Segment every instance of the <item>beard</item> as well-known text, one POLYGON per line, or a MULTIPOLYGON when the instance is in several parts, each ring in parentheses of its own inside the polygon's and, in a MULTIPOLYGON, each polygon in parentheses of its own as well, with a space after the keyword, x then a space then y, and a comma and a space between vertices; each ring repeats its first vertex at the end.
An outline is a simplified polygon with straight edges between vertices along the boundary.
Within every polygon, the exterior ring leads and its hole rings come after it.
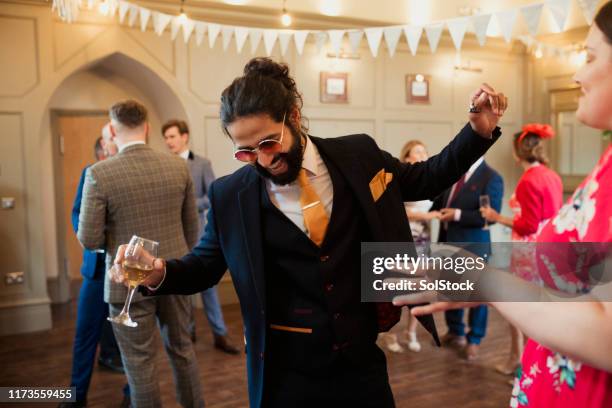
POLYGON ((293 142, 288 151, 284 153, 278 153, 273 160, 271 164, 278 162, 280 160, 284 160, 287 165, 287 172, 277 175, 273 175, 269 172, 257 162, 255 164, 256 171, 263 177, 271 180, 275 185, 286 185, 296 180, 301 169, 303 160, 303 151, 301 143, 301 136, 295 137, 293 137, 293 142))

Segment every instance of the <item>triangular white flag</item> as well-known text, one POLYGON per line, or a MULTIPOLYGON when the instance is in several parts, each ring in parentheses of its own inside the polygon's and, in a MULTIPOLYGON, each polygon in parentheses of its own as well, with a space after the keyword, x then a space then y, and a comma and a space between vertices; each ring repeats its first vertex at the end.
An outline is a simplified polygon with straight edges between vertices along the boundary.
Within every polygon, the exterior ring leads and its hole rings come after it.
POLYGON ((376 57, 378 53, 378 49, 382 38, 383 32, 383 28, 365 28, 364 31, 373 57, 376 57))
POLYGON ((217 24, 210 23, 209 25, 208 23, 208 34, 209 48, 213 48, 215 44, 215 42, 221 29, 221 26, 217 24))
POLYGON ((196 41, 196 45, 199 46, 201 45, 205 31, 206 31, 206 25, 202 22, 197 22, 195 23, 196 41))
POLYGON ((327 40, 327 33, 322 31, 316 33, 316 46, 317 54, 319 54, 320 53, 322 48, 325 44, 327 40))
POLYGON ((129 9, 130 5, 128 2, 121 0, 119 3, 119 21, 121 25, 124 22, 126 14, 129 9))
POLYGON ((518 14, 518 9, 508 9, 508 10, 496 13, 496 17, 500 27, 503 36, 506 42, 511 43, 512 35, 518 14))
POLYGON ((300 30, 294 32, 294 41, 296 49, 298 53, 298 55, 301 55, 303 51, 306 39, 308 36, 310 32, 306 30, 300 30))
POLYGON ((146 8, 140 7, 140 23, 141 31, 145 31, 147 27, 147 24, 151 14, 150 10, 146 8))
POLYGON ((263 34, 263 30, 259 29, 250 29, 249 32, 249 38, 251 49, 251 54, 255 54, 256 52, 260 42, 263 34))
POLYGON ((394 26, 392 27, 388 27, 384 29, 384 36, 387 46, 389 54, 392 58, 394 56, 397 45, 402 32, 402 26, 394 26))
POLYGON ((357 53, 358 53, 359 48, 364 32, 360 30, 356 30, 358 31, 349 31, 348 35, 349 39, 349 43, 351 48, 352 53, 356 54, 357 53))
POLYGON ((279 34, 279 41, 281 52, 282 57, 286 54, 291 38, 293 34, 291 31, 281 31, 279 34))
POLYGON ((588 24, 590 25, 592 24, 599 0, 578 0, 578 2, 583 12, 585 18, 588 24))
POLYGON ((526 6, 521 8, 522 15, 528 28, 528 32, 533 36, 537 35, 543 7, 543 3, 526 6))
POLYGON ((188 18, 184 21, 182 28, 183 34, 183 38, 185 43, 188 43, 190 37, 195 27, 195 21, 188 18))
POLYGON ((223 26, 222 31, 222 41, 223 51, 227 51, 228 48, 233 34, 234 32, 234 27, 230 26, 223 26))
POLYGON ((176 38, 179 30, 181 26, 181 20, 176 16, 171 19, 171 39, 173 42, 176 38))
POLYGON ((278 37, 278 30, 268 29, 263 31, 263 35, 264 43, 266 51, 267 56, 271 56, 273 48, 278 37))
POLYGON ((139 14, 139 7, 134 5, 130 4, 129 14, 128 23, 129 27, 133 27, 139 14))
POLYGON ((419 26, 419 27, 415 26, 407 25, 403 28, 412 56, 416 55, 423 28, 419 26))
POLYGON ((249 29, 245 27, 235 27, 235 34, 236 48, 238 53, 241 53, 242 50, 247 38, 249 33, 249 29))
POLYGON ((153 25, 155 33, 159 36, 161 36, 164 30, 169 23, 170 23, 172 16, 170 15, 158 12, 154 12, 152 13, 153 21, 153 25))
POLYGON ((467 25, 467 17, 460 17, 462 18, 457 18, 449 20, 447 22, 448 29, 456 49, 459 50, 461 49, 461 45, 466 31, 467 25))
POLYGON ((564 30, 567 19, 569 12, 570 5, 571 0, 548 0, 547 5, 548 9, 556 22, 560 31, 564 30))
POLYGON ((486 36, 489 25, 491 18, 491 14, 482 14, 478 15, 471 16, 473 27, 474 25, 475 34, 480 45, 480 46, 484 46, 486 41, 486 36))
POLYGON ((340 52, 341 47, 345 32, 345 30, 328 30, 327 32, 329 36, 332 49, 333 53, 337 56, 340 52))
POLYGON ((425 30, 428 41, 430 47, 431 53, 435 53, 444 27, 443 23, 439 23, 431 25, 425 27, 425 30))

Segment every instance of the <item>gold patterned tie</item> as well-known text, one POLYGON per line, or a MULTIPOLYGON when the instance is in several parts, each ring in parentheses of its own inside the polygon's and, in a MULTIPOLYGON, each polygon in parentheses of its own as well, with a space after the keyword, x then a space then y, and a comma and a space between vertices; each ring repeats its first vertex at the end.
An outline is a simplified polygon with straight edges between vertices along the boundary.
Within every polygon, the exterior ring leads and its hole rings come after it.
POLYGON ((325 208, 318 195, 311 184, 304 168, 299 171, 298 179, 298 183, 301 189, 300 197, 300 201, 303 213, 304 221, 309 237, 317 246, 321 246, 323 242, 329 221, 325 208))

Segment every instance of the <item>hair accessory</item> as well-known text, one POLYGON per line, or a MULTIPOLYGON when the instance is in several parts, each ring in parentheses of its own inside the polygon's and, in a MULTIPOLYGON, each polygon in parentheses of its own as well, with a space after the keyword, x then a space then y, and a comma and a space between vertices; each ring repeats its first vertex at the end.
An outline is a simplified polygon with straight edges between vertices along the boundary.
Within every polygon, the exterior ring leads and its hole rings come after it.
POLYGON ((553 129, 550 125, 546 124, 533 123, 524 125, 522 129, 523 131, 517 141, 518 145, 527 134, 533 134, 543 139, 549 139, 554 137, 555 133, 553 129))

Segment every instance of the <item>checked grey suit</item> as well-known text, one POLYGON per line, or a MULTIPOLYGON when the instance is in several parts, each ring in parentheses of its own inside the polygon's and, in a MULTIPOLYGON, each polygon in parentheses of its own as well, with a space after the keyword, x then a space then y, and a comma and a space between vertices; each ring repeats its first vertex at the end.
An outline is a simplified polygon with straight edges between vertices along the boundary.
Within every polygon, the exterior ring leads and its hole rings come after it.
MULTIPOLYGON (((78 238, 86 249, 103 248, 106 252, 106 271, 110 268, 119 245, 129 242, 133 234, 159 242, 159 257, 175 257, 185 255, 197 240, 199 227, 191 175, 183 160, 165 153, 157 152, 142 143, 128 146, 114 157, 94 165, 87 171, 79 221, 78 238)), ((158 321, 164 345, 169 356, 173 369, 179 402, 186 407, 202 406, 203 402, 196 358, 187 328, 190 305, 189 297, 180 296, 144 298, 137 292, 132 301, 129 314, 138 324, 137 329, 113 324, 131 390, 131 402, 133 407, 155 407, 161 405, 155 355, 158 349, 154 335, 158 321)), ((120 312, 127 294, 125 287, 105 279, 105 301, 110 304, 110 314, 114 316, 120 312)))

